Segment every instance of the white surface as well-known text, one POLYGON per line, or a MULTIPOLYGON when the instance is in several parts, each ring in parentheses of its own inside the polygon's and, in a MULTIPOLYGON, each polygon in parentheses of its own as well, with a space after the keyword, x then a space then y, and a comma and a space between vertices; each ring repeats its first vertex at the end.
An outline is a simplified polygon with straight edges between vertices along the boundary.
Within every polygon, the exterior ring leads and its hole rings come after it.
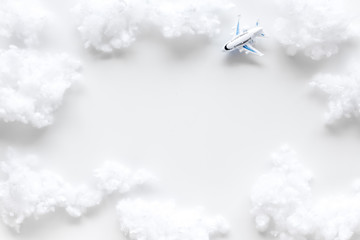
MULTIPOLYGON (((258 43, 256 47, 265 53, 264 57, 225 54, 219 50, 228 39, 237 11, 232 11, 224 23, 223 33, 210 41, 195 37, 172 40, 165 40, 157 34, 143 34, 131 48, 114 58, 102 58, 82 48, 80 38, 72 27, 68 9, 73 5, 70 0, 61 2, 53 0, 44 2, 59 17, 53 21, 58 26, 53 28, 43 49, 68 51, 84 61, 84 80, 82 86, 73 90, 66 96, 63 106, 56 112, 54 125, 40 130, 18 124, 0 123, 0 144, 1 150, 10 145, 24 152, 37 153, 43 160, 42 165, 57 172, 70 180, 81 182, 87 179, 91 170, 109 158, 114 158, 131 167, 143 167, 150 170, 161 179, 157 187, 145 193, 136 194, 152 199, 167 198, 175 199, 178 205, 187 206, 203 205, 209 214, 221 214, 230 221, 232 229, 228 239, 263 239, 256 231, 249 212, 250 207, 249 192, 256 179, 269 165, 269 154, 283 143, 288 143, 298 152, 305 165, 315 173, 314 190, 318 195, 346 191, 353 179, 360 176, 360 147, 360 125, 341 126, 330 129, 323 124, 323 114, 326 110, 326 103, 312 94, 308 85, 311 76, 319 71, 337 72, 344 69, 348 59, 359 55, 360 47, 355 42, 341 47, 340 54, 321 62, 315 62, 300 56, 293 58, 285 56, 285 52, 271 37, 258 43)), ((122 239, 117 227, 115 209, 116 197, 77 221, 71 220, 61 211, 36 221, 24 223, 20 235, 0 224, 0 239, 54 239, 122 239)), ((276 14, 276 8, 267 1, 256 0, 239 2, 239 8, 243 16, 243 23, 253 24, 259 16, 265 30, 270 29, 276 14)), ((356 1, 346 1, 353 10, 360 6, 356 1)))

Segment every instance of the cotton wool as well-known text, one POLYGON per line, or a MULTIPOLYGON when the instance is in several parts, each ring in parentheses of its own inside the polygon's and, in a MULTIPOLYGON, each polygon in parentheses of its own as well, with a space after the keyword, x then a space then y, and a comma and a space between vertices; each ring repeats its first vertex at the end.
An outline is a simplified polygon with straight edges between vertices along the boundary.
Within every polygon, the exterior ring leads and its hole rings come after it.
POLYGON ((224 0, 221 1, 217 0, 199 0, 195 1, 191 0, 176 1, 160 0, 152 0, 152 6, 154 13, 148 18, 153 19, 153 23, 160 29, 164 37, 171 38, 179 37, 183 35, 204 35, 210 37, 220 33, 220 14, 226 10, 230 9, 233 5, 230 1, 224 0))
POLYGON ((276 21, 274 27, 276 39, 286 48, 287 54, 292 56, 301 51, 308 57, 314 60, 319 60, 330 57, 339 51, 339 46, 355 35, 354 29, 351 25, 351 18, 348 13, 344 10, 343 1, 339 0, 277 0, 282 15, 276 21))
POLYGON ((12 39, 19 42, 25 46, 30 47, 38 46, 40 42, 40 36, 47 22, 51 15, 50 13, 43 8, 39 1, 35 0, 30 1, 26 0, 0 0, 0 37, 8 39, 12 39))
POLYGON ((12 45, 8 50, 0 50, 0 118, 6 122, 20 122, 26 124, 30 124, 40 129, 53 123, 53 113, 61 104, 64 95, 74 82, 81 78, 80 69, 80 62, 74 59, 65 53, 57 54, 44 53, 28 49, 20 49, 12 45))
POLYGON ((209 217, 204 214, 202 208, 188 209, 178 208, 173 202, 169 201, 162 202, 156 201, 147 201, 140 199, 124 199, 119 202, 117 206, 117 213, 119 221, 119 227, 121 232, 127 237, 132 240, 206 240, 211 239, 212 237, 224 235, 228 232, 228 224, 221 216, 213 217, 209 217))
MULTIPOLYGON (((72 10, 76 17, 79 24, 78 29, 84 43, 85 48, 93 47, 95 49, 102 52, 111 52, 115 49, 127 48, 131 43, 135 41, 136 37, 135 37, 138 30, 138 24, 142 19, 143 12, 136 13, 133 4, 129 4, 125 1, 121 0, 82 0, 72 10)), ((134 0, 135 4, 140 1, 134 0)))
POLYGON ((255 219, 255 226, 259 231, 279 239, 303 240, 305 239, 328 240, 347 240, 354 239, 356 235, 360 233, 360 195, 359 180, 354 185, 354 191, 348 194, 341 194, 329 196, 318 199, 313 196, 311 186, 312 176, 311 172, 307 169, 297 160, 295 152, 288 147, 284 146, 272 158, 272 167, 270 171, 259 178, 253 188, 251 197, 252 205, 252 213, 255 219))
POLYGON ((92 48, 101 52, 108 53, 118 49, 129 47, 136 39, 138 34, 150 27, 155 27, 167 38, 179 37, 185 34, 195 35, 206 35, 210 37, 220 32, 220 22, 218 14, 220 10, 229 9, 232 5, 229 1, 219 0, 199 0, 195 1, 185 0, 181 1, 169 0, 98 0, 83 0, 72 8, 72 11, 76 17, 78 24, 78 30, 84 43, 85 48, 92 48))
POLYGON ((328 111, 325 115, 325 121, 329 124, 333 124, 337 121, 341 119, 351 119, 349 118, 358 119, 360 116, 360 71, 357 63, 355 61, 348 65, 347 72, 338 75, 336 74, 322 73, 315 75, 310 84, 313 88, 322 92, 328 96, 328 111))
POLYGON ((56 173, 43 169, 39 168, 37 164, 38 158, 32 155, 24 156, 19 155, 13 150, 9 150, 6 159, 0 163, 0 174, 4 176, 0 179, 0 213, 2 221, 8 226, 18 231, 21 225, 25 220, 30 218, 37 219, 41 216, 55 211, 62 207, 71 217, 79 217, 85 213, 87 209, 99 205, 105 197, 113 192, 117 191, 124 194, 137 186, 149 182, 152 178, 150 174, 143 170, 136 171, 132 171, 116 162, 107 162, 101 167, 94 170, 94 174, 91 180, 86 184, 77 185, 69 183, 56 173), (111 186, 111 191, 109 191, 109 186, 111 186), (109 166, 113 167, 111 170, 109 166))

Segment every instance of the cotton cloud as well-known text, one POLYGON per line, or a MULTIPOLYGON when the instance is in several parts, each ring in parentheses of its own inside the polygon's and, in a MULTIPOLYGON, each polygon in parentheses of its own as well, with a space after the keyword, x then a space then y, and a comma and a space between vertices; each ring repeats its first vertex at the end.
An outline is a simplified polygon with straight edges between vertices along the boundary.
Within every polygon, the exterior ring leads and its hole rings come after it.
POLYGON ((307 56, 314 60, 319 60, 336 54, 339 50, 339 45, 349 39, 355 34, 351 25, 351 19, 348 14, 344 9, 341 0, 278 0, 279 6, 283 15, 277 19, 275 23, 275 35, 277 39, 286 49, 288 55, 295 55, 301 51, 307 56))
POLYGON ((220 31, 220 22, 218 12, 232 6, 229 2, 220 0, 200 1, 192 1, 188 0, 180 1, 154 0, 134 0, 130 1, 124 0, 83 0, 72 9, 72 11, 76 17, 78 22, 78 29, 84 43, 85 49, 91 47, 101 52, 111 52, 114 50, 128 47, 135 41, 138 34, 150 26, 156 26, 165 37, 171 38, 180 36, 184 34, 196 34, 212 36, 220 31))
POLYGON ((308 239, 331 240, 348 240, 360 233, 360 191, 359 184, 355 183, 353 192, 346 195, 334 195, 318 199, 313 198, 311 185, 312 175, 297 159, 294 151, 287 147, 282 147, 272 158, 273 165, 270 171, 259 178, 253 188, 251 197, 252 203, 252 213, 255 219, 256 228, 260 231, 280 239, 288 239, 299 240, 308 239))
POLYGON ((207 217, 201 209, 186 209, 177 207, 173 202, 144 201, 140 199, 134 200, 130 199, 120 200, 117 206, 117 211, 119 222, 120 231, 131 240, 141 240, 145 239, 149 240, 170 239, 193 240, 207 240, 214 236, 226 234, 228 230, 228 226, 225 220, 221 217, 207 217))
POLYGON ((52 124, 53 120, 53 113, 61 104, 63 96, 68 88, 77 80, 81 77, 80 70, 80 63, 66 54, 57 54, 43 53, 33 50, 19 49, 13 46, 6 50, 0 50, 0 118, 7 122, 12 122, 16 121, 32 125, 39 128, 52 124))
POLYGON ((17 40, 18 41, 26 46, 31 47, 39 45, 41 32, 42 32, 51 14, 45 10, 38 1, 16 0, 0 0, 0 37, 17 40))
POLYGON ((328 111, 325 115, 325 119, 328 124, 332 124, 341 119, 347 119, 351 118, 358 119, 360 116, 360 72, 357 62, 352 62, 345 73, 337 75, 337 74, 322 73, 315 75, 310 85, 316 89, 324 93, 328 96, 328 111))
POLYGON ((89 208, 99 205, 104 197, 114 192, 125 193, 136 187, 152 180, 152 176, 144 170, 132 171, 116 162, 107 162, 101 167, 94 170, 93 177, 87 184, 77 185, 72 184, 66 181, 60 175, 44 169, 40 169, 37 164, 38 157, 30 155, 22 156, 18 154, 13 150, 9 150, 6 159, 0 163, 0 174, 4 176, 0 182, 0 213, 2 221, 7 225, 19 231, 21 224, 28 218, 38 218, 43 215, 53 212, 59 208, 65 209, 68 214, 73 217, 80 217, 89 208))

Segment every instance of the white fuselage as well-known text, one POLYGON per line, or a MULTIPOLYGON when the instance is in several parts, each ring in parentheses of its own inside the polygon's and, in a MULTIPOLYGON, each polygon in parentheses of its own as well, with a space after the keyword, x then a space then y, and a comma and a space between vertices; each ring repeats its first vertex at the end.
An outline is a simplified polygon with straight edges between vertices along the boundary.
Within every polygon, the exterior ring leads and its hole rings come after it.
POLYGON ((255 37, 263 31, 263 28, 261 27, 256 27, 249 29, 247 32, 241 33, 234 38, 232 40, 225 44, 224 49, 224 50, 229 51, 230 51, 237 48, 242 46, 249 42, 251 39, 255 37))

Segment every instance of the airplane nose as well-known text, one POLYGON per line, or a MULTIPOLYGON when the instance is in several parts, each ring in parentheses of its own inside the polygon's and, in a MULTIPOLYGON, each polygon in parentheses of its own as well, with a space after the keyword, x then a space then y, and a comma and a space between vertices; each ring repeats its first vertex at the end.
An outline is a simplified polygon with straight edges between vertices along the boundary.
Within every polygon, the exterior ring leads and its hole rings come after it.
POLYGON ((224 47, 224 49, 228 51, 229 50, 231 50, 227 47, 227 43, 224 47))

